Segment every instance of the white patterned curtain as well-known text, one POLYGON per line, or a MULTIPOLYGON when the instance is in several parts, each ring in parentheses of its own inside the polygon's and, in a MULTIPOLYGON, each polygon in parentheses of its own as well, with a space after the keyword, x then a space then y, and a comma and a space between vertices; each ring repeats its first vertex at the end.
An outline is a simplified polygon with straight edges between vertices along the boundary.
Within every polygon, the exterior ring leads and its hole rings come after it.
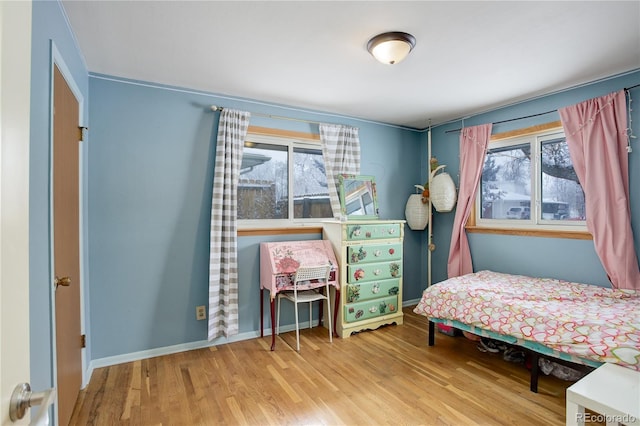
POLYGON ((341 125, 325 124, 320 124, 319 128, 321 140, 329 193, 333 214, 335 218, 340 218, 340 201, 337 187, 340 174, 360 174, 360 151, 359 128, 341 125))
POLYGON ((213 186, 211 217, 209 279, 209 306, 208 339, 212 340, 218 337, 238 334, 238 285, 237 262, 237 191, 244 144, 251 113, 224 108, 220 115, 218 130, 213 186))

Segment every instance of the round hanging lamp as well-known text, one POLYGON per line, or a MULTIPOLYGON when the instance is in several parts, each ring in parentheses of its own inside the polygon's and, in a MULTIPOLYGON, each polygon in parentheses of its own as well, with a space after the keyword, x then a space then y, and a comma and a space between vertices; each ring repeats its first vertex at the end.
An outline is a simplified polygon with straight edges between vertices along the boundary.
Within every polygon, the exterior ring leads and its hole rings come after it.
POLYGON ((388 32, 377 35, 370 40, 367 45, 367 50, 380 62, 386 64, 394 64, 398 63, 404 59, 414 47, 416 42, 415 37, 410 34, 402 32, 388 32))
POLYGON ((421 191, 411 195, 410 196, 405 207, 405 215, 409 228, 413 230, 424 230, 428 224, 430 213, 429 205, 423 201, 423 197, 424 187, 420 185, 414 185, 416 189, 421 191))
POLYGON ((441 165, 431 172, 431 178, 429 187, 430 193, 430 198, 433 206, 437 212, 450 212, 455 205, 457 198, 456 188, 451 176, 445 172, 435 175, 438 171, 445 168, 445 165, 441 165))

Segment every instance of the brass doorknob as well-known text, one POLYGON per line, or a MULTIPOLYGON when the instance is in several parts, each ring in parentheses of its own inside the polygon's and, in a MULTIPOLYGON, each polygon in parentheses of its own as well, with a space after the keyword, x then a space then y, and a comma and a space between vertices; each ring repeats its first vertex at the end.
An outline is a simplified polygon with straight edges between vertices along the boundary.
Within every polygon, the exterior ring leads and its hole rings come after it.
POLYGON ((69 286, 71 283, 71 278, 67 276, 65 277, 60 278, 56 276, 54 282, 55 288, 57 288, 59 286, 69 286))

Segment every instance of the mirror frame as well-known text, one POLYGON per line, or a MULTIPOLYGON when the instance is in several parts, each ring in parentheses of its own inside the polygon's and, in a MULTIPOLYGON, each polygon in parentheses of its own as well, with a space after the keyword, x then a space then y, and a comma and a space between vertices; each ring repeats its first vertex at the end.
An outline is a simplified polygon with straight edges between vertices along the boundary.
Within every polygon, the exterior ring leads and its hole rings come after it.
POLYGON ((346 220, 367 219, 378 219, 379 216, 377 194, 377 190, 374 176, 366 175, 340 174, 338 180, 339 194, 341 210, 341 217, 346 220), (346 189, 350 181, 361 182, 367 187, 367 192, 371 195, 373 207, 373 213, 369 214, 347 214, 347 204, 346 202, 347 198, 346 189))

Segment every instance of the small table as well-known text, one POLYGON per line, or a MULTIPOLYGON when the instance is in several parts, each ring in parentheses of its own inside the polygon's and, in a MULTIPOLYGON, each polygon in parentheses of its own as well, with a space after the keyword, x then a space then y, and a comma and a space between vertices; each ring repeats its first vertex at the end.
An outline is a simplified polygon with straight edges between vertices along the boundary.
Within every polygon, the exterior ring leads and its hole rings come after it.
MULTIPOLYGON (((340 287, 338 276, 339 266, 329 240, 303 240, 298 241, 264 242, 260 244, 260 337, 264 334, 263 292, 268 290, 270 297, 270 314, 272 330, 272 337, 271 350, 275 350, 275 299, 278 292, 286 290, 293 290, 293 275, 299 266, 313 266, 331 264, 332 268, 329 284, 335 287, 335 303, 333 315, 334 330, 331 331, 336 336, 336 320, 339 307, 340 287)), ((324 286, 323 282, 315 284, 310 284, 309 288, 324 286)), ((321 308, 320 313, 321 318, 323 313, 321 308)))
POLYGON ((569 387, 566 392, 566 425, 582 425, 587 421, 606 421, 607 426, 620 424, 640 426, 640 372, 610 363, 606 363, 569 387), (584 413, 586 407, 598 414, 584 413))

